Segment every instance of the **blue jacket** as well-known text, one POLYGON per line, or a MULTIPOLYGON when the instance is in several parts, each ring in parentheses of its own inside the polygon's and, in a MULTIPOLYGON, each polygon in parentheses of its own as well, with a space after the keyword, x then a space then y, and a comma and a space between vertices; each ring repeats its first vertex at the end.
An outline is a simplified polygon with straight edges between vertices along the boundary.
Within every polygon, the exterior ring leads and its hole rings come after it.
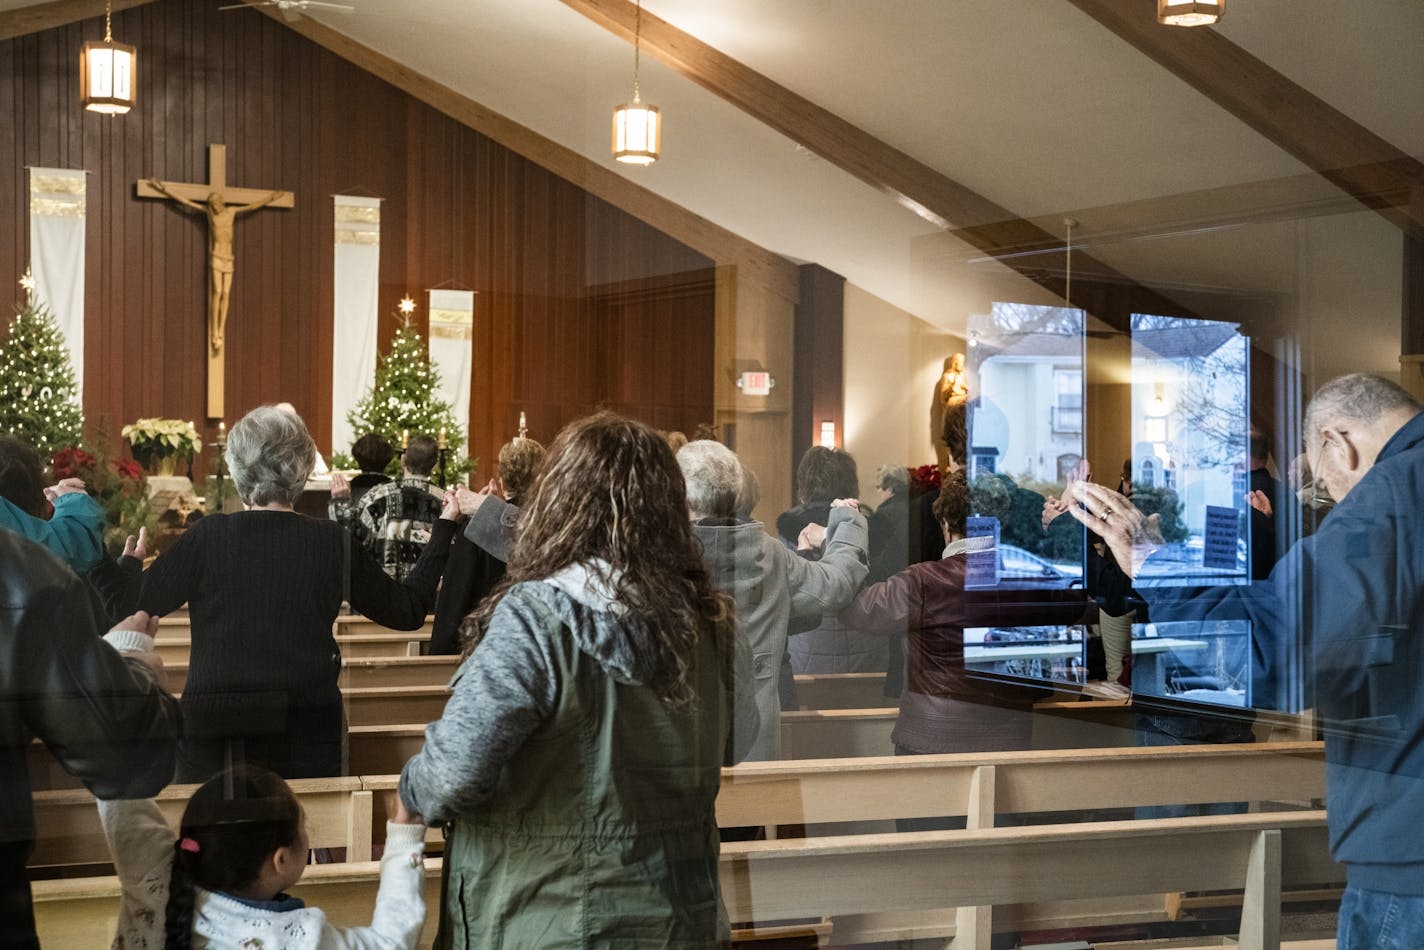
POLYGON ((1302 682, 1314 687, 1314 704, 1325 720, 1327 764, 1327 806, 1332 852, 1356 886, 1392 893, 1424 895, 1424 834, 1419 829, 1424 810, 1424 413, 1406 423, 1382 448, 1374 465, 1312 535, 1292 547, 1266 580, 1244 587, 1210 589, 1182 598, 1165 589, 1142 588, 1157 619, 1169 614, 1209 620, 1243 617, 1251 620, 1258 656, 1301 672, 1302 682), (1289 662, 1298 642, 1302 662, 1289 662))
POLYGON ((0 498, 0 528, 8 529, 46 548, 61 559, 76 573, 83 575, 99 563, 104 554, 103 541, 105 516, 102 508, 94 499, 82 492, 72 492, 60 496, 54 503, 54 513, 50 521, 32 516, 4 498, 0 498))

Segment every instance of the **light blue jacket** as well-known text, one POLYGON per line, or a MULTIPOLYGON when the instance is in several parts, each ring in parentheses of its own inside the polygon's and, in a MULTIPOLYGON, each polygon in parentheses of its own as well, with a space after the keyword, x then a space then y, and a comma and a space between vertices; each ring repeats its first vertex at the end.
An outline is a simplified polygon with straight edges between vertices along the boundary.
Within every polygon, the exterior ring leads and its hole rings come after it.
POLYGON ((7 529, 43 546, 60 558, 78 574, 84 575, 103 558, 104 511, 94 499, 82 492, 72 492, 60 496, 54 503, 55 511, 50 521, 29 514, 6 499, 0 497, 0 528, 7 529))

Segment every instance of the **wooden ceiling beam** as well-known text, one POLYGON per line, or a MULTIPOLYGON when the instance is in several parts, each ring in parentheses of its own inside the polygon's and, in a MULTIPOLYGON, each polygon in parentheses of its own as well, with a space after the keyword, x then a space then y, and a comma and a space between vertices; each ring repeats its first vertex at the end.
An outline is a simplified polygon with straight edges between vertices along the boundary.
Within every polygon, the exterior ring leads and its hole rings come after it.
MULTIPOLYGON (((64 26, 89 19, 103 16, 105 11, 105 0, 52 0, 44 3, 0 12, 0 41, 6 40, 64 26)), ((155 0, 110 0, 111 11, 115 13, 150 3, 155 0)))
POLYGON ((682 242, 720 264, 735 264, 747 279, 794 303, 800 295, 797 266, 786 258, 731 232, 568 148, 439 83, 406 64, 386 56, 307 16, 288 21, 272 8, 259 9, 284 26, 540 166, 682 242))
MULTIPOLYGON (((673 70, 852 175, 894 198, 899 203, 944 228, 959 228, 955 233, 989 256, 1000 256, 1002 249, 1035 244, 1062 245, 1061 237, 1023 218, 716 49, 645 10, 641 12, 640 47, 673 70)), ((1091 273, 1120 292, 1112 312, 1099 312, 1097 316, 1122 330, 1125 326, 1124 292, 1131 297, 1130 309, 1171 314, 1183 312, 1181 306, 1101 262, 1075 252, 1074 269, 1091 273)), ((562 0, 566 5, 626 41, 633 42, 638 10, 629 0, 562 0)), ((1030 266, 1009 255, 1003 263, 1061 297, 1065 284, 1059 275, 1044 272, 1041 261, 1030 266)))
POLYGON ((1156 22, 1152 0, 1067 0, 1084 13, 1314 171, 1400 227, 1417 234, 1424 228, 1424 222, 1408 202, 1396 203, 1381 196, 1424 191, 1424 164, 1303 88, 1211 28, 1164 28, 1156 22))
MULTIPOLYGON (((1274 179, 1254 181, 1087 208, 1069 209, 1034 216, 1026 220, 1044 229, 1054 228, 1067 217, 1079 222, 1073 246, 1088 249, 1095 245, 1153 237, 1158 237, 1359 212, 1363 203, 1372 207, 1404 207, 1412 201, 1410 191, 1402 185, 1389 192, 1348 195, 1314 172, 1274 179)), ((1063 249, 1062 237, 1000 244, 998 258, 1063 249)), ((974 243, 964 230, 948 232, 966 243, 974 243)))

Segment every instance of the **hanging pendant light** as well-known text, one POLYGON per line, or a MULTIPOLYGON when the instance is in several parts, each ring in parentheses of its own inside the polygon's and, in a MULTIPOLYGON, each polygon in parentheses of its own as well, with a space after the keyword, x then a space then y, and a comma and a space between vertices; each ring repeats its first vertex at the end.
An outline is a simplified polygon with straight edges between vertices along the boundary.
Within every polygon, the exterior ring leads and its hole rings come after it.
POLYGON ((620 105, 614 110, 612 124, 612 149, 615 160, 630 164, 649 165, 659 158, 661 122, 658 108, 641 102, 639 80, 640 60, 641 4, 639 0, 635 20, 635 60, 633 94, 632 102, 620 105))
POLYGON ((1160 24, 1189 27, 1215 24, 1223 15, 1225 0, 1158 0, 1158 20, 1160 24))
POLYGON ((112 115, 127 113, 134 104, 136 96, 136 47, 115 42, 112 36, 110 3, 106 0, 105 19, 105 37, 103 42, 86 41, 82 46, 80 64, 81 102, 87 110, 112 115))

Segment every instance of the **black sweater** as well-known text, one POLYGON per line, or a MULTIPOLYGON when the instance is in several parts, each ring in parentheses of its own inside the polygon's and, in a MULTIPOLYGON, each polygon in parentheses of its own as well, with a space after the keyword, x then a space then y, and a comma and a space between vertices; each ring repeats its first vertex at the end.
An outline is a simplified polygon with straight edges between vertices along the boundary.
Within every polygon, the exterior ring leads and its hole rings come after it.
POLYGON ((337 524, 283 511, 249 511, 203 518, 176 541, 144 574, 138 608, 161 616, 189 603, 193 640, 185 698, 204 693, 286 692, 300 706, 339 702, 338 676, 340 659, 332 628, 344 596, 355 610, 385 626, 402 630, 419 629, 432 606, 455 524, 440 519, 416 568, 403 584, 395 581, 337 524))

